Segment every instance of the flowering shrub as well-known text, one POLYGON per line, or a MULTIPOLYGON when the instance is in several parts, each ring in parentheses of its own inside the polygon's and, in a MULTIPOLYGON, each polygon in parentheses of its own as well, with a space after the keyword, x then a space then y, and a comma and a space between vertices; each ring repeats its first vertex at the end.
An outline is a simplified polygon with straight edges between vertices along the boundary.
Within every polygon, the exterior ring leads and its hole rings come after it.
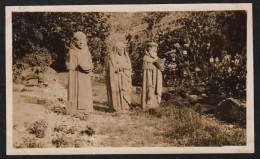
POLYGON ((184 90, 187 92, 197 90, 209 91, 207 93, 218 93, 228 97, 232 97, 236 98, 245 99, 246 77, 246 59, 241 57, 246 56, 246 40, 246 12, 226 11, 220 11, 218 12, 194 12, 190 13, 186 12, 174 12, 158 15, 159 20, 155 22, 152 20, 156 19, 156 14, 147 13, 148 17, 152 21, 145 31, 146 34, 142 34, 142 30, 138 35, 134 34, 129 34, 126 38, 128 42, 130 57, 133 62, 133 83, 141 86, 141 61, 144 54, 143 47, 146 39, 158 43, 158 56, 161 58, 166 58, 165 67, 163 74, 163 78, 164 86, 172 86, 176 89, 184 90), (146 38, 141 38, 145 35, 150 35, 146 38), (240 53, 235 56, 235 55, 236 51, 240 53), (240 25, 233 25, 235 24, 242 24, 240 25))
POLYGON ((227 98, 227 97, 231 97, 243 100, 247 99, 246 98, 246 77, 247 73, 246 66, 246 58, 238 54, 232 59, 231 55, 226 54, 226 55, 221 62, 217 56, 216 58, 210 57, 208 63, 204 63, 205 67, 197 62, 193 56, 192 58, 192 54, 183 49, 187 48, 188 46, 186 43, 184 47, 177 43, 173 45, 177 48, 165 53, 167 57, 168 61, 166 64, 166 69, 164 73, 165 78, 167 85, 173 85, 175 86, 181 84, 188 90, 189 88, 196 89, 196 86, 204 85, 204 87, 207 87, 208 93, 213 93, 220 94, 227 98))
POLYGON ((246 98, 246 77, 247 73, 246 66, 246 58, 240 59, 239 60, 236 56, 235 59, 228 62, 225 61, 225 57, 224 59, 221 63, 213 62, 211 63, 209 71, 209 77, 207 81, 207 84, 211 93, 216 93, 224 95, 226 97, 233 97, 238 99, 245 100, 246 98))

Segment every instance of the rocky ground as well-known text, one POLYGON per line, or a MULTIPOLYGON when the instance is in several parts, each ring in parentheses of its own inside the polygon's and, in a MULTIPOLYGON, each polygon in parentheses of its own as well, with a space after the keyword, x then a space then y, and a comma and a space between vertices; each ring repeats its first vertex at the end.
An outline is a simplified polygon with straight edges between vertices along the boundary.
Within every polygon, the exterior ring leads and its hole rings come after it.
POLYGON ((241 103, 236 104, 231 99, 226 102, 221 99, 218 103, 208 103, 216 98, 206 94, 191 94, 167 91, 162 98, 164 99, 161 108, 144 111, 138 108, 140 104, 140 88, 136 87, 133 88, 132 97, 133 104, 136 108, 127 112, 122 113, 116 112, 112 113, 108 111, 106 95, 106 88, 103 79, 96 75, 92 77, 94 107, 95 109, 94 113, 84 116, 72 117, 66 114, 64 104, 67 98, 67 73, 57 73, 49 68, 49 73, 45 73, 41 78, 45 82, 37 85, 37 82, 28 80, 22 84, 13 84, 13 146, 16 148, 25 148, 76 147, 90 147, 111 146, 115 147, 120 146, 187 146, 211 146, 234 145, 245 145, 246 141, 246 131, 243 122, 233 122, 237 119, 230 119, 223 121, 223 117, 216 112, 228 112, 221 106, 229 105, 234 108, 236 113, 230 111, 226 116, 232 115, 233 116, 237 115, 239 119, 243 119, 243 107, 241 103), (235 108, 239 105, 239 110, 235 108))

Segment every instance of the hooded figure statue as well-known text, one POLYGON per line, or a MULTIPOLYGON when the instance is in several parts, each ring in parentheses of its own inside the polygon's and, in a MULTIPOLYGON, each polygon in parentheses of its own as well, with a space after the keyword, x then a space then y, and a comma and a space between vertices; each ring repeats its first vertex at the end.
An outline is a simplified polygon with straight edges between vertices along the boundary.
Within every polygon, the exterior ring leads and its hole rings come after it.
POLYGON ((81 112, 82 113, 87 114, 93 111, 92 89, 90 77, 89 73, 93 70, 93 65, 91 55, 88 48, 87 43, 86 35, 84 33, 80 32, 75 32, 73 38, 71 48, 66 58, 66 64, 67 68, 69 71, 69 75, 68 98, 68 107, 66 103, 66 108, 69 112, 68 113, 72 115, 77 114, 81 112))
POLYGON ((132 70, 131 66, 131 62, 128 54, 126 51, 126 47, 124 43, 118 42, 113 46, 112 51, 108 54, 106 62, 106 80, 107 90, 108 104, 110 109, 114 111, 118 111, 127 110, 130 108, 131 102, 131 87, 132 89, 131 82, 132 84, 131 77, 132 70))
POLYGON ((143 65, 142 69, 143 73, 142 75, 143 79, 142 84, 142 92, 141 105, 142 109, 146 109, 158 107, 161 101, 162 89, 162 72, 164 68, 164 65, 165 59, 162 59, 158 58, 157 54, 157 50, 158 44, 154 42, 149 42, 147 45, 147 49, 145 50, 145 54, 143 58, 143 65))

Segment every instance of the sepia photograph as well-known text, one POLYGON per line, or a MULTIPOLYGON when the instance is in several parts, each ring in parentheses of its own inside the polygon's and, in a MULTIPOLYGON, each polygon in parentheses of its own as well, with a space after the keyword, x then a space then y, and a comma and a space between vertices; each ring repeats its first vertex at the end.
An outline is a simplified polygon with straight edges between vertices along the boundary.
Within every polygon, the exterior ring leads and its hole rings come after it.
POLYGON ((175 153, 179 154, 188 153, 254 153, 254 120, 253 63, 252 10, 252 4, 247 3, 241 4, 193 4, 137 5, 98 5, 64 6, 6 6, 6 86, 7 154, 14 155, 63 154, 132 154, 175 153))

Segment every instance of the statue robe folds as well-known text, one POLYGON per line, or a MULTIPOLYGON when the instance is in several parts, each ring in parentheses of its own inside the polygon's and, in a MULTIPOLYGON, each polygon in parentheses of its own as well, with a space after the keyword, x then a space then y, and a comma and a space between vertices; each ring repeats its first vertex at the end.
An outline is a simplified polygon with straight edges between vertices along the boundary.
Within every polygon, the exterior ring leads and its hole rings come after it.
POLYGON ((69 78, 68 97, 68 101, 71 102, 73 111, 75 114, 79 112, 89 113, 93 111, 93 107, 92 90, 90 75, 89 74, 93 68, 92 58, 87 46, 86 46, 81 49, 76 48, 78 47, 73 46, 70 50, 66 60, 66 64, 70 64, 71 65, 73 69, 69 70, 69 78))
POLYGON ((147 55, 145 55, 143 59, 143 73, 142 90, 141 107, 146 110, 146 109, 158 107, 161 101, 162 87, 162 74, 161 70, 157 68, 154 64, 154 63, 158 58, 159 57, 153 58, 147 55))
POLYGON ((132 88, 131 83, 132 83, 131 78, 131 72, 132 72, 130 59, 127 53, 126 52, 124 44, 120 43, 117 43, 117 45, 113 47, 112 51, 108 56, 106 62, 106 80, 107 90, 108 104, 110 109, 116 111, 127 110, 130 108, 131 102, 131 92, 132 88), (120 47, 124 47, 124 55, 119 56, 118 53, 118 48, 120 47))

